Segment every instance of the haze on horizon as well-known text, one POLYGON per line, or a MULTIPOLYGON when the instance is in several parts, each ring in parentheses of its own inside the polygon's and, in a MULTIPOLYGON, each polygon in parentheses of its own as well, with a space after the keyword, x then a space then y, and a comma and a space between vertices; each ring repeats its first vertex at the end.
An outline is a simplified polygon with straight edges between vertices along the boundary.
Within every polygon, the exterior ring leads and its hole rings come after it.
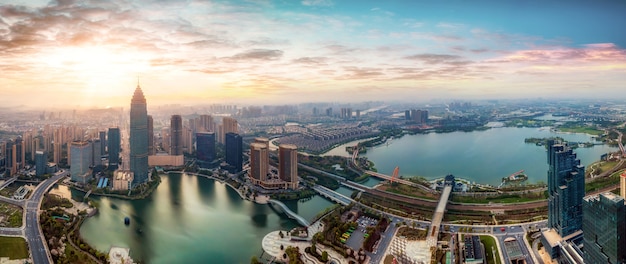
POLYGON ((138 77, 149 104, 182 103, 292 103, 316 101, 352 101, 385 100, 421 101, 435 98, 545 98, 556 97, 579 98, 625 98, 626 66, 625 1, 471 1, 369 1, 347 0, 258 1, 94 0, 4 0, 0 7, 0 104, 38 106, 128 106, 138 77))

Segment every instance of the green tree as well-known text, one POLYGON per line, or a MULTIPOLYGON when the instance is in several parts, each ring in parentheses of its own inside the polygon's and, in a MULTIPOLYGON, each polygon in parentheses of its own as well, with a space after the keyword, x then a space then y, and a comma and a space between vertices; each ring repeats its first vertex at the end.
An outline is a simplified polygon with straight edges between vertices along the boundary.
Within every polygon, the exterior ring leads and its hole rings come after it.
POLYGON ((261 264, 261 263, 257 258, 256 256, 252 256, 251 261, 250 263, 253 264, 261 264))
POLYGON ((322 254, 322 261, 326 262, 327 260, 328 262, 328 255, 327 251, 323 251, 322 254))

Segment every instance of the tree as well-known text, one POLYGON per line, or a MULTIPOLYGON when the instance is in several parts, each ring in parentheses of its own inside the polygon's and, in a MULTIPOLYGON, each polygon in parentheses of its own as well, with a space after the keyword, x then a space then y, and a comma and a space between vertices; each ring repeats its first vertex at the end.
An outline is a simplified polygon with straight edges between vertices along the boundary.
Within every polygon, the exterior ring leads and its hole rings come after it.
POLYGON ((259 264, 262 262, 259 262, 256 256, 252 256, 251 261, 250 263, 253 264, 259 264))
POLYGON ((322 261, 326 262, 327 260, 328 262, 328 255, 327 251, 323 251, 322 254, 322 261))

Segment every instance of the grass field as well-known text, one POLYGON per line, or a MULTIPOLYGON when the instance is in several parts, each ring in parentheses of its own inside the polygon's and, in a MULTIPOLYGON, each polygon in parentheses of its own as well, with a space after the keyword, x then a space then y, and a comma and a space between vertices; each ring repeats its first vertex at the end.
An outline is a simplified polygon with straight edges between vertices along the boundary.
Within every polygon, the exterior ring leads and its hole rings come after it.
POLYGON ((598 135, 602 135, 605 131, 594 129, 596 128, 588 127, 581 126, 579 127, 560 127, 557 129, 561 132, 576 133, 583 133, 598 136, 598 135))
POLYGON ((480 236, 480 241, 484 244, 485 248, 485 252, 487 263, 488 264, 500 264, 503 262, 501 262, 499 254, 498 255, 499 250, 497 246, 496 242, 494 238, 490 236, 480 236), (494 252, 496 253, 494 258, 494 252))
POLYGON ((7 257, 10 259, 25 259, 29 257, 28 247, 25 239, 20 237, 0 237, 0 257, 7 257))

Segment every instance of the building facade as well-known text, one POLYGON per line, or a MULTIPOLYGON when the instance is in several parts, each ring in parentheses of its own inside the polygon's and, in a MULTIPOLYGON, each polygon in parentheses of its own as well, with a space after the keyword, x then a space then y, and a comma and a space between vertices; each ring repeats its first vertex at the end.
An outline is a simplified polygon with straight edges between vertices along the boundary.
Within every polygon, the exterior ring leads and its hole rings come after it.
POLYGON ((39 177, 47 173, 47 167, 48 169, 47 162, 47 156, 46 152, 40 150, 35 152, 35 164, 36 176, 39 177))
POLYGON ((197 160, 201 162, 198 164, 202 167, 205 167, 216 158, 215 134, 216 133, 210 132, 197 132, 196 135, 197 160))
POLYGON ((182 117, 179 115, 171 115, 170 126, 170 155, 176 156, 179 155, 183 155, 183 132, 182 117))
POLYGON ((149 155, 155 155, 154 130, 154 121, 152 116, 150 115, 148 115, 148 149, 149 155))
POLYGON ((608 192, 602 194, 585 197, 583 201, 583 219, 584 263, 606 263, 611 264, 626 263, 626 206, 622 197, 612 193, 608 192))
POLYGON ((238 173, 242 171, 243 161, 243 143, 242 138, 239 134, 235 133, 227 133, 225 137, 225 162, 229 164, 228 171, 231 173, 238 173))
POLYGON ((119 162, 120 146, 121 145, 120 130, 119 128, 109 128, 108 131, 107 146, 108 152, 109 166, 118 166, 119 162))
POLYGON ((298 167, 297 158, 297 146, 292 144, 281 144, 279 147, 279 178, 288 184, 290 189, 298 189, 298 184, 297 165, 298 167))
POLYGON ((130 136, 129 140, 130 146, 130 170, 134 173, 133 185, 144 183, 148 180, 148 131, 147 104, 143 92, 138 84, 131 100, 130 117, 130 136))
POLYGON ((90 167, 92 150, 89 143, 84 141, 75 141, 70 144, 70 154, 71 164, 70 168, 71 180, 80 183, 85 184, 91 179, 90 174, 90 167))
POLYGON ((576 155, 566 144, 549 140, 548 143, 548 162, 549 166, 548 175, 548 227, 555 229, 561 237, 565 237, 577 231, 582 229, 582 201, 585 192, 584 185, 584 179, 585 173, 584 169, 576 155))
POLYGON ((250 144, 250 173, 249 175, 255 184, 259 184, 259 182, 266 181, 268 172, 269 158, 269 152, 267 145, 262 143, 255 142, 250 144))

